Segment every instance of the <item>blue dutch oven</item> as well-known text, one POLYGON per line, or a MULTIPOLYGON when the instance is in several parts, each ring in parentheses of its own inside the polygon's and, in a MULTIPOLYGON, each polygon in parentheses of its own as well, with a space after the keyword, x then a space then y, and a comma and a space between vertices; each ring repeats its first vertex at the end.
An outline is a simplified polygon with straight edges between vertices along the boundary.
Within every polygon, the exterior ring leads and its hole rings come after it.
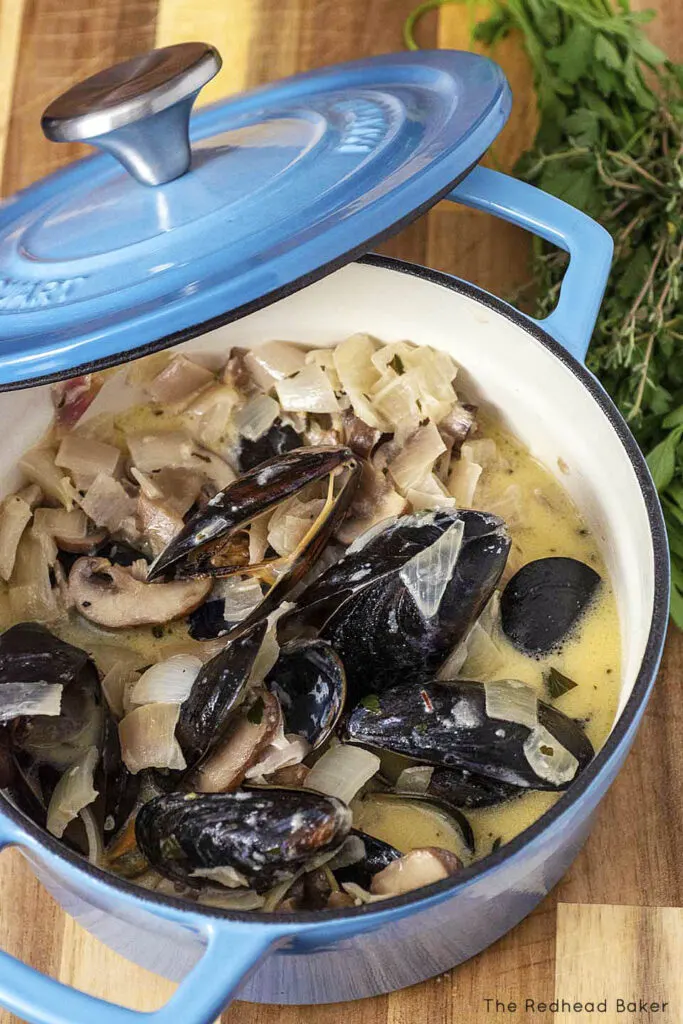
POLYGON ((551 467, 561 465, 566 485, 600 539, 617 596, 623 640, 622 698, 612 733, 590 766, 549 811, 513 841, 456 876, 386 902, 338 911, 271 915, 207 909, 141 889, 86 863, 32 823, 4 797, 0 797, 0 845, 19 847, 44 885, 81 924, 126 957, 181 984, 162 1010, 143 1014, 98 1000, 42 975, 4 952, 0 954, 0 1003, 34 1024, 209 1024, 234 994, 257 1002, 308 1003, 353 999, 401 988, 454 967, 495 941, 530 912, 566 871, 587 836, 595 810, 628 754, 645 707, 663 648, 668 610, 668 556, 660 506, 643 458, 614 404, 582 364, 608 274, 613 243, 602 228, 569 206, 521 182, 476 165, 507 119, 511 95, 501 69, 481 56, 445 51, 390 55, 298 76, 207 109, 188 122, 194 96, 220 65, 214 49, 197 43, 159 50, 96 76, 55 100, 42 119, 45 133, 55 141, 81 139, 107 151, 57 173, 0 206, 0 385, 4 421, 13 425, 0 457, 0 481, 5 492, 17 484, 13 467, 22 451, 41 436, 51 418, 50 382, 174 345, 204 351, 284 337, 325 346, 361 329, 389 341, 404 338, 448 350, 536 456, 551 467), (453 277, 387 258, 360 254, 442 198, 492 213, 564 249, 571 255, 557 309, 538 323, 488 293, 453 277))

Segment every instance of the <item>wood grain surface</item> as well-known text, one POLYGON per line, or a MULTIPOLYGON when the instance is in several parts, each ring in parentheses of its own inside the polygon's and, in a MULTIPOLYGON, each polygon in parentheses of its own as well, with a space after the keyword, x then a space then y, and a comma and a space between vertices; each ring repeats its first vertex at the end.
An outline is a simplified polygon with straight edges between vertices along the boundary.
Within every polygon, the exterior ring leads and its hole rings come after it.
MULTIPOLYGON (((683 946, 683 912, 676 909, 683 904, 683 862, 679 853, 683 825, 682 712, 683 638, 673 633, 669 638, 662 669, 634 751, 601 808, 593 835, 566 878, 531 916, 489 950, 449 974, 408 990, 362 1002, 324 1007, 261 1007, 239 1002, 222 1016, 223 1024, 356 1024, 497 1024, 518 1018, 486 1004, 487 997, 524 1006, 524 1000, 645 998, 671 1004, 665 1012, 586 1017, 583 1013, 535 1013, 534 1024, 593 1020, 680 1023, 683 1019, 683 987, 679 967, 683 946)), ((207 100, 315 66, 401 48, 401 25, 415 0, 0 0, 0 194, 9 194, 82 154, 84 147, 50 145, 38 126, 41 110, 55 94, 98 69, 151 47, 189 39, 204 39, 217 45, 224 56, 224 69, 203 94, 207 100)), ((173 986, 123 961, 73 923, 42 890, 16 851, 0 856, 0 947, 67 983, 137 1009, 154 1009, 167 999, 173 986)), ((525 281, 528 239, 523 232, 477 213, 442 204, 385 245, 384 251, 456 273, 504 296, 525 281)), ((533 136, 535 113, 529 70, 516 40, 509 40, 496 54, 512 82, 515 100, 512 119, 495 147, 496 162, 506 169, 533 136)), ((424 46, 467 46, 468 22, 465 8, 454 4, 427 19, 418 32, 424 46)), ((642 5, 660 9, 652 35, 675 59, 683 59, 683 0, 646 0, 642 5)), ((0 1024, 18 1020, 0 1011, 0 1024)))

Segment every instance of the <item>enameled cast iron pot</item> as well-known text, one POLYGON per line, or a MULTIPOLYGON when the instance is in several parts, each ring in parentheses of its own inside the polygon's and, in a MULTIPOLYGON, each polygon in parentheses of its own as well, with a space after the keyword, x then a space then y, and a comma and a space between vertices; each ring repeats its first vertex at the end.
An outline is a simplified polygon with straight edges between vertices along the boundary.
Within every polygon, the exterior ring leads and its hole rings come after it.
MULTIPOLYGON (((230 345, 253 346, 274 337, 327 346, 359 330, 388 341, 405 339, 447 350, 533 454, 559 475, 598 536, 618 598, 623 648, 623 678, 619 713, 611 734, 591 765, 549 811, 516 839, 453 878, 385 902, 341 911, 272 915, 211 910, 143 890, 89 865, 33 824, 6 799, 0 797, 0 846, 18 846, 45 887, 79 923, 126 957, 181 984, 173 998, 156 1013, 142 1014, 95 999, 42 975, 7 954, 0 952, 0 1002, 24 1019, 41 1024, 180 1024, 209 1024, 234 993, 247 1000, 282 1003, 313 1003, 354 999, 400 988, 447 970, 486 948, 530 912, 567 870, 589 832, 594 811, 617 774, 631 746, 654 681, 664 641, 668 610, 668 556, 660 506, 644 460, 618 410, 582 363, 603 292, 611 255, 611 240, 599 226, 565 204, 513 179, 482 168, 462 177, 473 161, 468 151, 463 169, 449 180, 463 179, 448 199, 493 213, 568 250, 571 258, 556 311, 543 323, 535 322, 484 291, 452 277, 385 257, 367 256, 303 288, 273 303, 214 329, 185 330, 181 349, 224 352, 230 345)), ((39 364, 44 379, 70 375, 84 357, 67 357, 61 371, 43 343, 30 343, 2 369, 6 393, 1 397, 2 422, 13 427, 4 433, 0 472, 4 493, 17 484, 13 466, 24 449, 39 439, 52 415, 49 383, 30 383, 39 364)), ((146 332, 140 318, 125 343, 117 342, 120 362, 145 343, 150 348, 170 343, 146 332)), ((84 351, 114 363, 114 342, 82 332, 84 351)), ((410 59, 403 55, 363 65, 379 75, 392 59, 404 68, 410 59)), ((215 320, 215 289, 204 298, 202 321, 215 320)), ((18 318, 0 316, 0 340, 11 336, 18 318)), ((85 174, 77 168, 45 183, 48 189, 62 187, 70 174, 85 174)), ((111 157, 95 157, 91 166, 112 174, 111 157)), ((431 55, 419 59, 442 67, 455 55, 431 55)), ((3 282, 2 213, 0 209, 0 286, 3 282)), ((144 193, 163 197, 163 188, 144 193)), ((280 278, 281 292, 293 290, 280 278)), ((332 252, 328 264, 342 261, 332 252)))

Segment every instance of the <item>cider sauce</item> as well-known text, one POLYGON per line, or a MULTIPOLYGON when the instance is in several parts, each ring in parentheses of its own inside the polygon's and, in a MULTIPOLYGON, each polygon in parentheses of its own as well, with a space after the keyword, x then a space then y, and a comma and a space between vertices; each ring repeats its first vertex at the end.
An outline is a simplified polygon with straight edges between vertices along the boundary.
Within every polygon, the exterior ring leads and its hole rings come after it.
MULTIPOLYGON (((474 507, 504 516, 510 528, 512 547, 502 583, 506 582, 521 566, 534 559, 550 556, 574 557, 590 565, 604 580, 575 632, 558 652, 538 659, 518 652, 500 632, 495 638, 503 659, 495 671, 479 678, 484 682, 494 679, 518 679, 535 688, 539 696, 573 718, 580 719, 596 751, 604 744, 614 721, 620 693, 621 643, 616 599, 600 551, 572 499, 548 469, 532 457, 516 438, 491 423, 483 423, 477 436, 495 439, 499 456, 492 465, 484 469, 475 493, 474 507), (553 701, 548 695, 542 675, 551 665, 578 684, 575 688, 553 701)), ((474 859, 453 846, 451 830, 439 826, 438 811, 421 829, 416 805, 407 805, 404 812, 398 802, 378 807, 370 814, 362 814, 362 828, 404 852, 419 845, 438 845, 439 833, 449 840, 442 843, 467 861, 480 859, 530 826, 560 798, 558 793, 534 791, 495 807, 465 811, 476 838, 474 859)), ((394 778, 406 762, 383 765, 394 778)))

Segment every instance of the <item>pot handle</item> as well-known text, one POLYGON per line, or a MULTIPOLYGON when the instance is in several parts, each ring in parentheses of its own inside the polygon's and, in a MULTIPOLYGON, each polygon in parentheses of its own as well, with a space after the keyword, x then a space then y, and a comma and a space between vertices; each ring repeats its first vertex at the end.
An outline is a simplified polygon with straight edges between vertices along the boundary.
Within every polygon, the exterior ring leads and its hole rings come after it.
POLYGON ((561 200, 527 183, 484 167, 476 167, 446 198, 460 204, 484 211, 524 228, 569 253, 570 261, 562 283, 558 302, 554 311, 543 320, 530 319, 544 329, 574 357, 583 363, 597 317, 611 266, 613 242, 608 232, 590 217, 561 200))
MULTIPOLYGON (((173 1024, 213 1024, 240 984, 282 935, 278 929, 260 924, 255 927, 234 922, 202 919, 197 916, 191 924, 206 943, 206 950, 197 965, 190 971, 164 1006, 153 1012, 135 1011, 92 996, 46 976, 5 952, 0 950, 0 1004, 30 1024, 173 1024)), ((24 834, 8 834, 11 823, 0 818, 0 850, 9 845, 32 845, 24 834)), ((165 906, 158 908, 160 916, 187 926, 188 913, 165 906)), ((154 912, 154 905, 150 903, 146 909, 154 912)))

